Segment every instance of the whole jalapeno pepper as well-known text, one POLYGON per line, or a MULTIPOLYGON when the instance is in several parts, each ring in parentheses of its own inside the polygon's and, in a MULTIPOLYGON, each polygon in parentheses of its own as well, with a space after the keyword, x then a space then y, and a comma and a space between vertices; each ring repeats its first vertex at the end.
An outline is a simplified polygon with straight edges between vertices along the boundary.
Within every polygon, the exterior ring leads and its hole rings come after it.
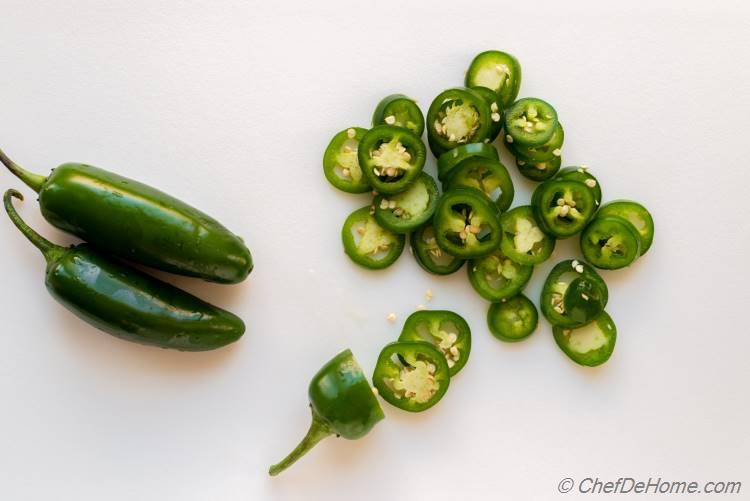
POLYGON ((428 133, 428 141, 433 154, 437 156, 460 145, 470 143, 481 143, 489 139, 489 133, 491 121, 491 114, 490 107, 482 96, 474 90, 463 88, 453 88, 440 93, 433 101, 428 111, 426 122, 428 133))
POLYGON ((608 289, 606 283, 593 267, 582 261, 573 259, 562 261, 553 267, 543 285, 540 300, 540 308, 543 314, 552 325, 568 328, 581 326, 594 320, 604 309, 608 300, 608 289))
POLYGON ((445 394, 450 384, 450 372, 446 359, 442 353, 429 342, 422 341, 406 342, 389 343, 380 353, 373 376, 373 383, 381 397, 390 404, 410 412, 421 412, 435 405, 445 394))
POLYGON ((597 208, 593 194, 585 184, 574 180, 552 179, 537 186, 532 196, 532 204, 537 221, 543 231, 557 238, 567 238, 581 232, 588 222, 592 219, 597 208))
POLYGON ((497 214, 497 208, 479 191, 469 188, 456 188, 443 194, 436 209, 433 224, 436 239, 439 246, 454 256, 461 258, 473 258, 482 256, 490 253, 497 249, 501 242, 501 229, 497 214))
POLYGON ((269 474, 274 477, 284 471, 308 452, 321 440, 333 434, 349 440, 359 439, 365 435, 380 421, 384 418, 384 414, 371 386, 354 357, 351 351, 347 349, 336 356, 322 367, 312 379, 308 390, 308 394, 312 416, 312 422, 306 435, 296 448, 280 462, 270 467, 269 474))
POLYGON ((443 182, 447 181, 457 165, 467 158, 478 157, 499 161, 499 155, 497 150, 492 144, 486 143, 471 143, 456 147, 441 154, 438 158, 438 179, 443 182))
POLYGON ((418 137, 422 136, 425 124, 424 117, 416 102, 412 99, 402 94, 392 94, 382 99, 377 106, 373 114, 372 121, 372 126, 383 125, 392 125, 407 128, 418 137))
POLYGON ((47 178, 26 171, 0 151, 0 160, 13 173, 37 193, 42 214, 49 223, 62 230, 75 235, 109 254, 165 271, 219 283, 238 283, 246 278, 253 268, 251 254, 243 241, 211 217, 177 199, 146 185, 89 165, 74 163, 59 165, 47 178))
POLYGON ((380 125, 371 129, 364 135, 359 144, 358 155, 359 163, 372 188, 379 193, 391 195, 404 191, 419 177, 425 163, 426 151, 423 141, 409 130, 401 127, 386 125, 380 125))
POLYGON ((218 348, 239 340, 246 328, 241 319, 231 313, 209 304, 173 286, 107 257, 86 244, 65 248, 52 244, 33 230, 20 218, 12 204, 12 197, 24 199, 16 190, 7 190, 3 199, 5 209, 13 223, 43 254, 47 262, 45 283, 50 294, 67 309, 86 322, 101 330, 119 338, 137 343, 187 351, 204 351, 218 348))
POLYGON ((451 378, 458 373, 465 365, 468 360, 471 349, 471 330, 464 318, 454 312, 445 310, 426 310, 413 312, 407 319, 398 340, 399 342, 412 341, 425 341, 431 343, 445 356, 451 378))

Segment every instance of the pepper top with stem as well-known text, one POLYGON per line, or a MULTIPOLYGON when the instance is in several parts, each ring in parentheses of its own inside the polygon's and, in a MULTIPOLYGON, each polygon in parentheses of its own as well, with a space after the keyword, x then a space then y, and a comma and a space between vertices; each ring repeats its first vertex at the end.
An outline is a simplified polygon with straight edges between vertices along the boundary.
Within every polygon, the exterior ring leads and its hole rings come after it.
MULTIPOLYGON (((52 243, 40 235, 25 223, 18 214, 13 206, 12 199, 15 198, 22 201, 25 199, 21 193, 14 189, 10 189, 5 192, 3 199, 4 208, 12 222, 29 241, 42 252, 48 264, 57 260, 67 249, 52 243)), ((3 156, 1 149, 0 156, 3 156)))
POLYGON ((12 160, 0 148, 0 160, 10 171, 29 187, 36 192, 39 193, 44 183, 46 182, 47 178, 41 175, 32 173, 26 170, 12 160))
POLYGON ((270 467, 269 472, 270 476, 276 476, 297 461, 323 439, 334 434, 338 437, 353 440, 366 435, 375 424, 384 418, 383 412, 371 386, 351 352, 347 349, 336 356, 321 368, 311 381, 308 393, 312 415, 312 422, 306 435, 296 448, 280 462, 270 467))

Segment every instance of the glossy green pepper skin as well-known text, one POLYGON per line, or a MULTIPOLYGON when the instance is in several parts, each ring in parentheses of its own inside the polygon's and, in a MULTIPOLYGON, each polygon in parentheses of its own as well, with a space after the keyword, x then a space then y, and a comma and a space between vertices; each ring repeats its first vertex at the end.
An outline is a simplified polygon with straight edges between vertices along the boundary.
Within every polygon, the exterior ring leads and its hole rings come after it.
POLYGON ((241 238, 232 233, 211 217, 177 199, 151 187, 96 167, 75 163, 67 163, 55 168, 47 178, 25 171, 0 151, 0 160, 18 177, 39 194, 39 201, 42 214, 49 223, 90 243, 101 250, 119 257, 165 271, 218 283, 238 283, 244 280, 253 268, 251 254, 241 238))
POLYGON ((52 244, 32 230, 20 219, 12 204, 12 197, 23 198, 16 190, 8 190, 4 197, 4 206, 11 220, 28 239, 41 250, 47 260, 46 287, 54 298, 81 319, 103 331, 122 339, 142 344, 188 351, 204 351, 216 349, 238 340, 244 333, 245 327, 241 319, 226 311, 205 302, 173 286, 107 257, 86 244, 65 248, 52 244))
POLYGON ((296 448, 280 462, 270 467, 269 472, 270 476, 276 476, 290 466, 308 452, 321 440, 333 434, 351 440, 360 438, 367 434, 385 416, 370 385, 351 351, 347 349, 336 356, 322 367, 313 378, 309 386, 308 394, 312 413, 312 422, 307 434, 296 448))

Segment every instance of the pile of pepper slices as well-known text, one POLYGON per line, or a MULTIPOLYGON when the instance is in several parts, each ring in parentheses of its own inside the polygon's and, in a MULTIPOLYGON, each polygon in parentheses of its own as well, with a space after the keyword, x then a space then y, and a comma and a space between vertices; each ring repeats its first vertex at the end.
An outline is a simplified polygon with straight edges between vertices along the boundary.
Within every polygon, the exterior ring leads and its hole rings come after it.
MULTIPOLYGON (((541 312, 553 326, 554 339, 560 348, 575 364, 598 366, 609 360, 616 342, 616 326, 605 310, 608 299, 607 285, 595 269, 620 269, 628 266, 648 251, 654 236, 654 221, 646 208, 634 201, 620 200, 601 205, 602 194, 599 182, 584 166, 560 167, 565 132, 554 107, 538 97, 517 99, 521 82, 521 67, 516 57, 494 49, 475 56, 466 72, 465 87, 448 89, 433 99, 425 118, 414 100, 400 94, 387 96, 375 107, 370 130, 354 126, 335 134, 324 154, 324 175, 333 186, 348 193, 373 192, 374 201, 349 215, 342 228, 343 249, 354 262, 369 269, 384 269, 397 260, 405 247, 407 234, 417 263, 428 272, 442 276, 456 272, 466 263, 470 285, 490 303, 487 318, 488 329, 501 341, 522 341, 536 330, 539 317, 535 305, 522 293, 535 267, 550 258, 557 240, 580 235, 582 259, 567 259, 554 266, 544 284, 540 300, 541 312), (540 183, 534 190, 530 205, 511 208, 515 186, 493 143, 500 136, 522 176, 540 183), (429 147, 437 159, 439 184, 423 170, 427 150, 421 138, 426 127, 429 147)), ((384 416, 375 394, 403 410, 418 412, 431 407, 444 396, 451 378, 466 363, 471 347, 471 332, 464 319, 450 311, 418 311, 408 318, 398 341, 385 346, 378 359, 371 386, 348 350, 338 355, 313 378, 309 393, 314 422, 304 440, 286 459, 271 468, 271 475, 280 473, 324 437, 333 434, 352 439, 361 437, 384 416)))

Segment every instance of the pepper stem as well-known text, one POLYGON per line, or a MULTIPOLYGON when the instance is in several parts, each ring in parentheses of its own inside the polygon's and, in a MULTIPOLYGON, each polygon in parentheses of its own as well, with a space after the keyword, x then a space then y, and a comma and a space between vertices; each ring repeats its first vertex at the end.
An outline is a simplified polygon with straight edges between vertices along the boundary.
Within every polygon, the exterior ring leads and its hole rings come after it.
POLYGON ((12 197, 23 201, 23 195, 15 189, 9 189, 4 193, 3 201, 5 209, 10 219, 21 232, 26 236, 28 240, 40 250, 48 263, 64 248, 51 243, 32 229, 24 222, 16 211, 12 202, 12 197))
POLYGON ((309 451, 319 442, 332 434, 328 424, 319 417, 313 409, 312 414, 312 422, 306 435, 295 449, 286 457, 280 462, 270 467, 269 472, 270 476, 276 476, 294 463, 309 451))
POLYGON ((38 194, 47 178, 43 176, 29 172, 13 161, 0 149, 0 161, 16 176, 38 194))

